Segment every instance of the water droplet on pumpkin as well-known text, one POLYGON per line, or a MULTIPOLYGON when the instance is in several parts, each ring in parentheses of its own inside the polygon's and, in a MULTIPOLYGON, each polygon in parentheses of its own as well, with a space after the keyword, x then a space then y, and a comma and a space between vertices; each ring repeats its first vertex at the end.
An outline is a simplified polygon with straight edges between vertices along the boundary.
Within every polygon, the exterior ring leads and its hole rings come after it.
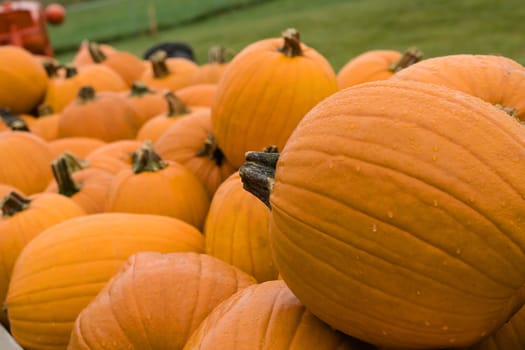
POLYGON ((444 325, 442 328, 443 331, 447 331, 449 329, 447 325, 444 325))
POLYGON ((460 248, 457 248, 456 250, 456 254, 460 255, 462 252, 460 248))
POLYGON ((377 232, 377 226, 374 222, 374 224, 372 224, 372 232, 377 232))
POLYGON ((394 215, 392 211, 388 211, 387 214, 389 218, 393 218, 394 215))
POLYGON ((419 290, 417 290, 416 293, 417 295, 421 295, 421 291, 419 290))

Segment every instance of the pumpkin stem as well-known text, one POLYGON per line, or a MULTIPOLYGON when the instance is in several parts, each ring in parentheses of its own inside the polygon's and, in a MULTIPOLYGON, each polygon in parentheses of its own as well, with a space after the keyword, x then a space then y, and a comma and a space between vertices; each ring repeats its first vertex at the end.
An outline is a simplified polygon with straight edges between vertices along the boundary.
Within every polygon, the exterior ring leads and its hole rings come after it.
POLYGON ((148 94, 152 94, 155 92, 149 88, 146 84, 141 81, 135 81, 134 83, 133 81, 130 91, 130 96, 135 97, 140 97, 144 96, 148 94))
POLYGON ((210 132, 207 137, 201 149, 196 152, 196 156, 201 157, 206 157, 209 159, 214 161, 216 165, 220 167, 223 163, 225 157, 221 149, 217 146, 214 135, 210 132))
POLYGON ((47 75, 49 78, 53 78, 58 77, 58 70, 62 67, 54 62, 50 61, 43 61, 42 64, 45 70, 47 75))
POLYGON ((39 106, 37 111, 38 117, 42 117, 51 115, 54 113, 53 109, 50 105, 46 104, 42 104, 39 106))
POLYGON ((0 203, 0 208, 2 212, 2 216, 4 218, 13 216, 17 213, 22 211, 26 209, 31 201, 30 199, 26 198, 14 191, 12 191, 2 199, 0 203))
POLYGON ((221 64, 227 62, 226 58, 227 50, 223 46, 217 45, 218 46, 213 46, 209 49, 208 54, 208 63, 217 63, 221 64))
POLYGON ((66 160, 66 165, 67 163, 68 171, 71 173, 75 173, 73 172, 78 171, 88 167, 89 163, 84 159, 77 157, 71 153, 67 151, 65 151, 59 156, 66 160))
POLYGON ((164 97, 168 105, 168 109, 167 116, 170 117, 180 116, 180 115, 189 113, 188 109, 182 100, 176 96, 173 92, 169 91, 167 91, 164 95, 164 97))
POLYGON ((407 49, 401 58, 396 62, 391 65, 389 69, 392 72, 397 72, 409 66, 418 62, 422 59, 423 55, 421 51, 414 47, 407 49))
POLYGON ((271 146, 266 148, 263 152, 257 152, 251 151, 246 153, 245 157, 246 161, 239 169, 239 173, 243 183, 243 188, 254 195, 264 203, 267 207, 271 209, 270 200, 270 195, 272 191, 274 183, 276 165, 279 158, 279 154, 276 146, 271 146))
POLYGON ((28 132, 30 131, 26 122, 24 119, 17 115, 12 114, 8 109, 0 108, 0 117, 7 127, 8 126, 11 130, 16 131, 23 131, 28 132))
POLYGON ((132 154, 132 169, 135 174, 141 173, 146 171, 153 172, 158 171, 166 167, 167 163, 153 150, 152 143, 150 140, 146 140, 137 151, 132 154))
POLYGON ((166 60, 167 56, 166 52, 162 50, 158 50, 152 55, 150 59, 151 61, 153 73, 154 78, 158 79, 167 76, 171 73, 166 63, 166 60))
POLYGON ((89 86, 82 86, 79 90, 77 96, 77 101, 81 104, 89 102, 95 99, 96 95, 95 91, 93 87, 88 85, 89 86))
POLYGON ((525 122, 518 118, 518 112, 516 108, 512 107, 504 106, 500 104, 494 104, 495 107, 503 111, 520 122, 520 123, 524 124, 525 122))
POLYGON ((67 65, 62 67, 65 69, 65 78, 70 78, 76 76, 78 73, 78 69, 75 67, 71 65, 67 65))
POLYGON ((72 197, 75 193, 80 192, 81 186, 75 183, 72 177, 72 171, 70 170, 70 166, 67 159, 62 155, 53 161, 51 166, 55 180, 58 186, 59 193, 68 197, 72 197))
POLYGON ((290 57, 302 56, 303 54, 301 47, 300 36, 299 32, 295 28, 290 28, 285 30, 282 34, 284 41, 284 45, 278 50, 287 56, 290 57))
POLYGON ((92 59, 95 63, 101 63, 107 59, 106 55, 101 50, 99 45, 95 42, 89 41, 87 44, 88 50, 90 55, 92 59))

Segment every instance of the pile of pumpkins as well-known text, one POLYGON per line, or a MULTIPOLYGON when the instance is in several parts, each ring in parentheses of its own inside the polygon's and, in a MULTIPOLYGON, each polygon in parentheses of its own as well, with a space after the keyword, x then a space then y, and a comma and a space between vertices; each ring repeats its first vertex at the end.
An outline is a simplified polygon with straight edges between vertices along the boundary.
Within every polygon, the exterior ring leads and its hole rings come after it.
POLYGON ((288 29, 279 37, 256 40, 227 61, 221 48, 210 50, 211 62, 199 65, 185 58, 169 57, 161 50, 145 61, 128 52, 92 42, 83 43, 71 63, 64 65, 11 46, 0 46, 0 210, 0 299, 3 304, 0 321, 25 350, 125 349, 441 349, 498 350, 525 349, 525 67, 510 58, 494 55, 451 55, 422 59, 420 51, 373 50, 351 58, 337 73, 324 56, 301 41, 298 30, 288 29))

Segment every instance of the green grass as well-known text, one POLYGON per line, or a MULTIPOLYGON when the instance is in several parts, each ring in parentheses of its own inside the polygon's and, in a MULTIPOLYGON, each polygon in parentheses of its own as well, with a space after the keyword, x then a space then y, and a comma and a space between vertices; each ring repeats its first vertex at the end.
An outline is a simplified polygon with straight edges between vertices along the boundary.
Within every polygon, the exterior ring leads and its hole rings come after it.
MULTIPOLYGON (((520 0, 324 0, 273 0, 237 10, 200 21, 160 32, 156 39, 146 35, 110 43, 117 48, 133 52, 139 55, 156 42, 165 41, 186 41, 194 47, 198 61, 202 64, 211 45, 221 44, 237 51, 254 41, 270 37, 277 37, 284 28, 293 27, 299 29, 303 41, 323 54, 337 70, 352 57, 363 52, 374 49, 387 49, 404 50, 413 45, 422 50, 426 57, 461 53, 484 54, 501 54, 525 64, 525 7, 520 0)), ((72 53, 59 55, 59 60, 70 60, 72 53)), ((53 36, 52 41, 60 40, 53 36)))

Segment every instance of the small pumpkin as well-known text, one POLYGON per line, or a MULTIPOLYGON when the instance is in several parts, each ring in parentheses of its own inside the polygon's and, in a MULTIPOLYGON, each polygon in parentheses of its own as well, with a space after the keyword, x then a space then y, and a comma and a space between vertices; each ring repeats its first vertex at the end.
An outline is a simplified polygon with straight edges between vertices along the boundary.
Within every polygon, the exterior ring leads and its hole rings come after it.
POLYGON ((130 168, 133 161, 133 153, 143 145, 141 141, 133 139, 134 140, 122 140, 110 142, 94 150, 86 156, 85 160, 92 168, 99 168, 114 174, 116 174, 122 170, 130 168))
POLYGON ((177 90, 177 97, 181 99, 186 105, 198 107, 211 107, 217 91, 217 84, 194 84, 177 90))
POLYGON ((19 256, 15 264, 6 300, 7 311, 13 337, 25 349, 32 350, 37 349, 62 350, 66 348, 76 319, 81 311, 92 301, 114 274, 120 270, 131 255, 143 251, 159 252, 163 253, 192 251, 200 254, 203 250, 203 238, 199 231, 192 226, 174 218, 157 215, 118 213, 103 213, 83 216, 64 221, 47 229, 28 243, 19 256))
POLYGON ((153 90, 140 81, 134 81, 130 90, 122 93, 127 99, 131 106, 135 111, 138 119, 137 123, 140 128, 145 122, 154 117, 168 112, 168 106, 166 102, 164 91, 158 90, 153 90))
POLYGON ((158 50, 150 57, 150 65, 148 65, 139 80, 143 81, 148 86, 155 89, 166 89, 174 92, 179 89, 192 84, 193 76, 198 69, 198 65, 192 61, 185 58, 177 57, 167 57, 166 51, 158 50))
MULTIPOLYGON (((95 63, 89 51, 89 40, 86 39, 82 41, 75 54, 71 62, 73 66, 78 67, 95 63)), ((103 53, 104 55, 109 56, 115 54, 118 50, 112 46, 107 44, 99 44, 99 48, 103 53)))
POLYGON ((109 193, 107 199, 106 212, 115 212, 144 213, 162 215, 178 218, 202 230, 210 201, 203 184, 185 167, 175 162, 162 160, 154 150, 150 142, 145 142, 134 154, 132 167, 117 174, 109 187, 109 193))
POLYGON ((228 56, 233 56, 233 52, 229 50, 222 46, 212 46, 208 51, 208 62, 198 67, 193 76, 192 85, 201 84, 217 84, 222 76, 228 64, 228 56))
POLYGON ((133 255, 123 269, 113 277, 99 294, 77 317, 67 350, 92 350, 104 348, 106 343, 111 343, 113 348, 126 349, 182 349, 187 340, 202 321, 218 304, 240 290, 255 283, 253 278, 234 267, 208 255, 189 252, 164 254, 144 252, 133 255), (145 324, 145 328, 141 330, 137 329, 137 324, 145 324))
POLYGON ((51 107, 47 105, 41 105, 38 109, 38 117, 31 126, 31 132, 47 141, 51 141, 58 138, 58 125, 59 113, 55 113, 51 107))
MULTIPOLYGON (((48 142, 53 152, 55 158, 66 152, 73 154, 78 157, 83 158, 95 150, 107 144, 106 142, 101 140, 97 138, 77 136, 73 136, 69 137, 64 137, 55 139, 48 142)), ((58 119, 57 121, 57 130, 58 128, 58 119)))
POLYGON ((218 305, 200 325, 185 345, 184 350, 199 349, 203 350, 220 348, 235 350, 239 349, 306 350, 325 349, 363 350, 372 348, 329 327, 307 310, 288 288, 283 281, 270 281, 246 287, 218 305))
POLYGON ((410 48, 403 53, 396 50, 373 50, 365 52, 349 60, 337 73, 337 81, 340 89, 342 89, 365 82, 388 79, 397 72, 421 60, 423 56, 422 52, 415 48, 410 48))

